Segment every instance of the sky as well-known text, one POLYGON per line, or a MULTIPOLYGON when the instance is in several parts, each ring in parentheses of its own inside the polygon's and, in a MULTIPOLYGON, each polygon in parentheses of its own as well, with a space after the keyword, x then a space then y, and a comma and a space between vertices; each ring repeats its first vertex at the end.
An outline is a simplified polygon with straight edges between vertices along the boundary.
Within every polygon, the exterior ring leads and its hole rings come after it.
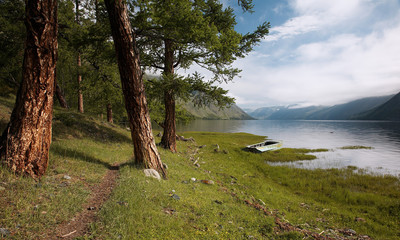
POLYGON ((241 75, 228 84, 223 84, 222 87, 229 90, 229 95, 235 97, 237 105, 243 108, 254 108, 271 106, 296 104, 300 106, 319 105, 332 105, 339 104, 364 97, 389 95, 400 92, 400 0, 254 0, 254 13, 244 13, 237 5, 237 0, 223 0, 224 6, 232 6, 235 10, 237 23, 236 30, 244 34, 253 31, 259 25, 266 21, 271 23, 270 32, 250 54, 244 58, 236 61, 232 66, 242 69, 241 75))

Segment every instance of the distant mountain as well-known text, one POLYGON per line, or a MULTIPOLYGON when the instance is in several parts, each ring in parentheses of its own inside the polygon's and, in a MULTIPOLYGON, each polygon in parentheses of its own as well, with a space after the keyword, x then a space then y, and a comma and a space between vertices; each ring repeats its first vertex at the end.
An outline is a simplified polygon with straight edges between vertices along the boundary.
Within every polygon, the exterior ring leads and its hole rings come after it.
POLYGON ((288 107, 274 107, 260 108, 248 113, 253 117, 260 119, 283 120, 346 120, 350 119, 359 118, 360 114, 378 107, 391 99, 394 95, 389 96, 377 97, 372 97, 360 99, 343 104, 333 106, 329 107, 319 106, 314 106, 302 108, 288 107))
POLYGON ((388 96, 376 97, 371 97, 359 99, 348 103, 337 105, 321 110, 311 115, 309 119, 316 120, 346 120, 354 118, 357 115, 363 112, 370 110, 379 106, 383 104, 393 97, 393 95, 388 96))
POLYGON ((227 119, 236 120, 248 120, 255 119, 249 115, 245 112, 239 107, 235 104, 234 104, 229 108, 225 108, 221 109, 215 105, 213 105, 202 107, 195 107, 193 103, 189 102, 181 104, 183 105, 181 106, 186 110, 192 115, 196 118, 201 119, 216 119, 229 120, 227 119))
POLYGON ((246 112, 248 113, 248 114, 257 119, 266 119, 272 115, 273 113, 278 111, 281 109, 286 108, 281 106, 280 106, 277 106, 273 107, 265 107, 256 109, 256 110, 246 112))
POLYGON ((326 107, 316 106, 309 106, 311 107, 299 108, 293 108, 291 107, 279 109, 279 110, 271 114, 267 119, 276 120, 281 120, 285 119, 292 120, 299 120, 308 119, 316 112, 321 110, 325 108, 326 107))
POLYGON ((383 120, 400 121, 400 93, 398 93, 389 100, 383 104, 369 111, 361 113, 356 117, 357 119, 372 120, 383 120))

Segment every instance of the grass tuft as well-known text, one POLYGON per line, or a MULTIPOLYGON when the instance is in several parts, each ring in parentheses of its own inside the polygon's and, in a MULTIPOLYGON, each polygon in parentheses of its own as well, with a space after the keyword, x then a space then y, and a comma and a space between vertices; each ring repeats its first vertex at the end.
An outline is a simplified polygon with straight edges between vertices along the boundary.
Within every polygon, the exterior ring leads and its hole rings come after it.
POLYGON ((289 162, 305 160, 312 160, 317 159, 315 155, 308 154, 308 153, 323 152, 330 151, 327 149, 298 149, 288 148, 284 148, 279 150, 274 151, 264 152, 263 155, 265 157, 264 160, 268 162, 289 162))
POLYGON ((373 149, 372 147, 364 146, 356 145, 358 146, 347 146, 341 147, 338 149, 348 150, 363 149, 373 149))

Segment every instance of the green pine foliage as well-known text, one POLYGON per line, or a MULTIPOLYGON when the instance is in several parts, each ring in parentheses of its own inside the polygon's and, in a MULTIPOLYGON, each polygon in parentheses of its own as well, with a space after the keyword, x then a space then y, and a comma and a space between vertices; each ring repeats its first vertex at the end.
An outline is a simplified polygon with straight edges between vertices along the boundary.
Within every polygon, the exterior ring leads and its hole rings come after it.
POLYGON ((81 88, 83 95, 85 112, 92 114, 96 114, 105 117, 107 104, 111 104, 113 112, 114 122, 126 123, 127 119, 125 111, 120 81, 113 43, 110 41, 111 35, 111 31, 106 10, 103 1, 98 1, 96 6, 94 1, 81 1, 80 16, 80 25, 75 22, 75 8, 74 1, 68 0, 59 1, 59 23, 60 27, 59 42, 59 58, 57 68, 57 79, 66 96, 68 102, 72 109, 77 109, 77 98, 78 88, 77 75, 79 72, 82 76, 81 88), (82 66, 78 69, 76 62, 78 52, 81 54, 82 66))
MULTIPOLYGON (((234 30, 236 23, 233 8, 224 8, 220 1, 212 0, 190 1, 186 0, 174 1, 160 1, 141 0, 139 1, 129 1, 133 10, 131 20, 137 36, 137 43, 141 50, 141 60, 144 71, 156 70, 164 67, 164 40, 169 39, 173 42, 174 60, 175 67, 186 69, 195 63, 211 71, 214 75, 213 79, 206 79, 198 73, 188 76, 173 75, 160 78, 147 84, 147 95, 152 115, 163 115, 163 107, 157 107, 156 101, 162 102, 162 90, 173 89, 178 102, 192 101, 196 107, 215 105, 219 107, 229 107, 235 100, 227 95, 227 91, 215 85, 222 81, 228 82, 238 75, 240 70, 232 67, 233 61, 240 57, 244 57, 252 48, 268 31, 268 22, 252 33, 242 35, 234 30)), ((79 24, 76 20, 75 0, 60 0, 58 10, 59 33, 58 37, 59 49, 57 67, 57 81, 71 109, 77 109, 77 98, 79 87, 83 94, 85 112, 92 114, 106 115, 106 104, 112 104, 115 122, 126 122, 126 118, 115 53, 111 39, 111 32, 103 0, 94 1, 86 0, 79 0, 79 24), (76 61, 79 52, 81 56, 82 66, 78 69, 76 61), (83 80, 79 86, 77 80, 78 72, 83 80)), ((16 93, 22 77, 21 73, 25 39, 24 12, 24 0, 5 0, 0 2, 0 23, 2 27, 0 33, 0 72, 1 94, 16 93)), ((178 121, 186 121, 190 119, 186 111, 178 107, 178 121)), ((252 6, 251 1, 237 1, 244 10, 251 10, 252 6)))
POLYGON ((22 76, 22 64, 24 52, 24 44, 26 32, 24 24, 24 1, 20 0, 2 0, 0 3, 0 72, 0 95, 5 95, 11 93, 16 93, 22 76))
MULTIPOLYGON (((153 87, 165 91, 172 91, 175 97, 184 101, 189 101, 191 95, 196 97, 196 103, 200 105, 213 103, 222 106, 228 106, 233 103, 234 99, 227 96, 227 91, 215 86, 214 83, 229 82, 240 73, 240 69, 234 68, 231 64, 238 58, 243 57, 268 33, 269 23, 262 24, 255 32, 242 35, 234 30, 236 23, 232 7, 224 8, 220 1, 212 0, 206 0, 190 1, 186 0, 172 1, 157 0, 153 1, 147 0, 131 2, 131 9, 135 9, 131 17, 131 22, 137 35, 137 43, 141 51, 141 58, 143 66, 147 69, 156 71, 160 70, 164 71, 164 75, 158 82, 154 81, 153 87), (198 73, 185 77, 170 73, 172 69, 168 69, 166 51, 173 51, 172 68, 176 69, 180 68, 187 69, 195 64, 210 71, 213 75, 213 79, 206 79, 198 73)), ((252 8, 251 1, 238 1, 244 9, 252 8)))

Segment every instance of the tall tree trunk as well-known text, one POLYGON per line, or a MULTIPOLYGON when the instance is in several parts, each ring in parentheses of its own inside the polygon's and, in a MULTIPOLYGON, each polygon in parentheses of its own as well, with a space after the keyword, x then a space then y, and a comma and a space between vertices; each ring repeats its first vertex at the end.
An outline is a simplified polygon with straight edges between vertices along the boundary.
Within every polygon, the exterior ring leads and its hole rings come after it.
POLYGON ((68 104, 66 100, 62 90, 61 89, 56 80, 56 77, 54 82, 55 92, 55 93, 61 107, 67 109, 69 108, 68 104))
MULTIPOLYGON (((78 49, 77 62, 77 67, 78 69, 77 74, 78 92, 78 110, 80 113, 84 113, 83 100, 82 88, 81 87, 82 77, 80 72, 81 64, 81 54, 79 50, 78 49)), ((80 23, 79 14, 79 0, 76 0, 75 3, 76 11, 75 20, 78 25, 80 23)))
POLYGON ((1 136, 0 153, 1 158, 10 169, 16 173, 27 174, 35 178, 42 176, 46 171, 48 164, 49 149, 51 142, 51 137, 53 106, 54 85, 58 46, 57 37, 58 26, 57 25, 57 0, 27 0, 25 9, 27 34, 23 65, 23 78, 17 94, 16 102, 9 123, 1 136))
POLYGON ((95 15, 96 23, 98 23, 99 19, 99 5, 98 0, 95 0, 95 15))
POLYGON ((107 105, 107 120, 109 123, 113 123, 112 108, 112 106, 109 102, 107 105))
MULTIPOLYGON (((161 146, 173 152, 176 152, 176 132, 175 109, 175 102, 174 89, 166 89, 164 92, 165 116, 164 125, 164 130, 163 135, 161 141, 161 146)), ((165 48, 165 54, 164 71, 164 75, 171 77, 174 73, 174 54, 173 43, 169 40, 164 40, 165 48)))
POLYGON ((120 75, 126 108, 130 125, 131 133, 134 149, 135 162, 139 164, 143 165, 147 168, 152 168, 158 171, 164 177, 166 177, 166 172, 161 161, 155 142, 153 134, 146 100, 138 51, 136 47, 135 38, 130 24, 126 7, 122 0, 105 0, 108 13, 117 56, 120 75))
POLYGON ((81 87, 82 77, 80 73, 81 61, 81 56, 80 52, 78 52, 77 61, 78 73, 77 77, 78 89, 78 110, 80 113, 84 113, 83 100, 83 96, 81 87))

